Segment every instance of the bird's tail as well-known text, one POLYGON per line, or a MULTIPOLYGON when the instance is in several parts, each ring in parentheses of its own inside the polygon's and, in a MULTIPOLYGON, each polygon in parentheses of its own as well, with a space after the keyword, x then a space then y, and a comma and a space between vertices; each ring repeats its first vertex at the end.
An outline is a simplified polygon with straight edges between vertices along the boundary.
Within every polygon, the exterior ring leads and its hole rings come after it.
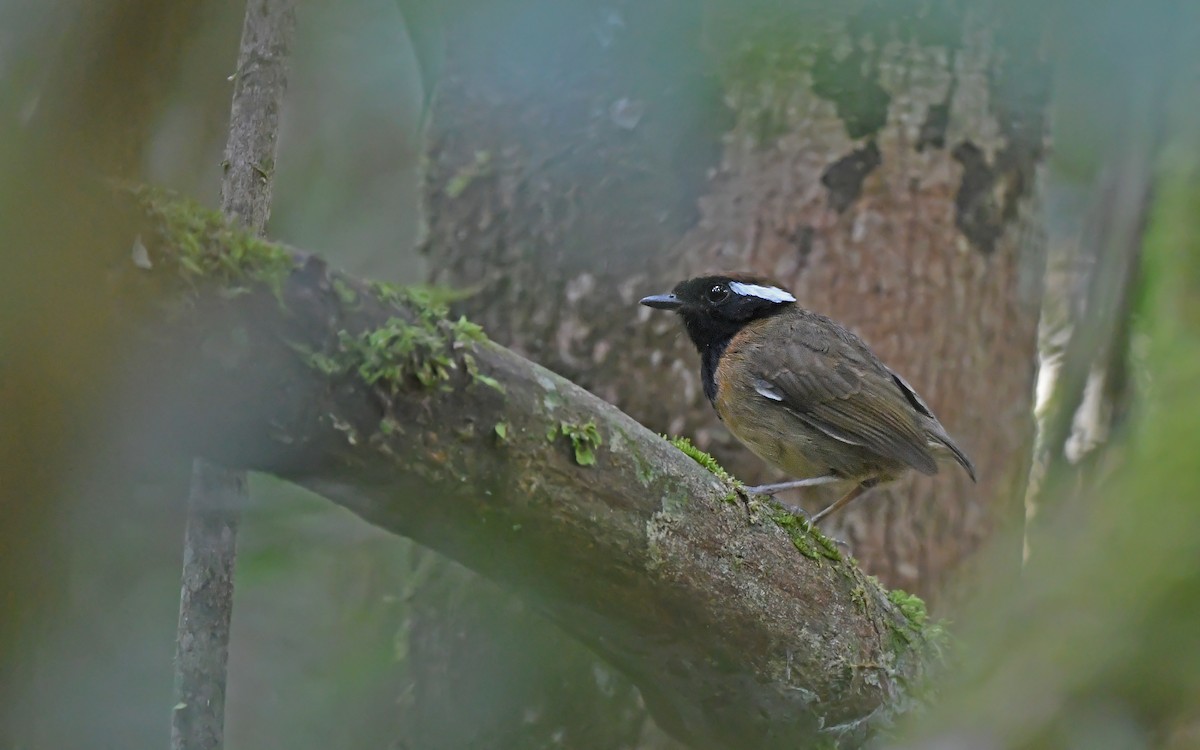
POLYGON ((951 454, 957 463, 961 465, 968 474, 973 482, 977 482, 976 472, 973 463, 970 459, 953 441, 943 430, 930 430, 930 436, 935 444, 943 448, 951 454))

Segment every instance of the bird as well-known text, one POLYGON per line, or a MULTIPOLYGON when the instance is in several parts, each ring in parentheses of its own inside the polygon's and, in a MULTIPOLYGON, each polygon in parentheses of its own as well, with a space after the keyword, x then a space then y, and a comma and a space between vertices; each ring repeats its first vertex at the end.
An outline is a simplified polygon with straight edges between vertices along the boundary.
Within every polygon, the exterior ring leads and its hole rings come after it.
POLYGON ((832 515, 873 486, 899 478, 911 470, 934 476, 942 463, 955 462, 976 482, 975 466, 907 380, 883 363, 860 337, 827 316, 798 306, 796 296, 772 280, 749 273, 698 276, 678 283, 670 293, 642 297, 640 305, 677 312, 700 357, 700 374, 704 393, 727 429, 757 456, 797 480, 745 488, 752 495, 771 494, 786 489, 832 483, 854 483, 848 493, 810 518, 813 525, 832 515))

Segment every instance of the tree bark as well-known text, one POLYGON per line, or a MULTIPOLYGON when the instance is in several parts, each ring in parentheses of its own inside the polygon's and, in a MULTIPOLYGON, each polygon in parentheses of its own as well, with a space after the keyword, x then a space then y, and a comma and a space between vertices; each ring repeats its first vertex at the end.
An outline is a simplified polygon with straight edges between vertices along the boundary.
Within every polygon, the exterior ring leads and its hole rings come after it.
POLYGON ((129 383, 146 419, 134 456, 152 463, 165 452, 201 455, 233 468, 271 471, 309 488, 376 524, 438 550, 516 592, 635 681, 659 724, 692 747, 791 747, 825 737, 854 747, 916 699, 936 638, 915 601, 885 592, 821 535, 779 509, 740 497, 731 486, 611 406, 560 377, 488 341, 470 323, 436 320, 431 309, 333 272, 317 259, 300 257, 226 226, 216 217, 144 193, 151 216, 141 234, 149 263, 124 262, 111 287, 148 342, 129 383))
MULTIPOLYGON (((655 320, 634 308, 636 299, 704 269, 745 269, 775 276, 809 306, 852 326, 923 394, 980 467, 978 487, 954 471, 935 478, 916 477, 876 490, 843 513, 832 527, 871 573, 936 600, 998 528, 1022 523, 1021 493, 1027 472, 1041 266, 1033 177, 1043 153, 1046 71, 1039 61, 1030 16, 986 3, 945 3, 926 13, 915 3, 871 3, 834 12, 662 1, 650 3, 530 3, 464 12, 448 24, 445 74, 438 93, 428 158, 429 253, 437 281, 476 291, 460 308, 481 322, 495 338, 619 405, 656 430, 691 436, 747 481, 761 481, 767 470, 721 428, 700 390, 696 356, 667 315, 655 320)), ((814 509, 829 499, 812 492, 802 502, 814 509)), ((1014 546, 1009 560, 1015 572, 1021 551, 1014 546)))

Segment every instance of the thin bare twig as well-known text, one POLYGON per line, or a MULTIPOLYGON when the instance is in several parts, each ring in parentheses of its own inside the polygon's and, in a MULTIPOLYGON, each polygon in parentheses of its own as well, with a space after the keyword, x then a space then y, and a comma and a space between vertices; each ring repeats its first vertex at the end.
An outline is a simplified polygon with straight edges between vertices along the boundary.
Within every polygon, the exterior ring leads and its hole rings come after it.
MULTIPOLYGON (((223 747, 225 690, 232 609, 238 511, 246 495, 246 472, 226 470, 197 458, 194 464, 186 532, 177 641, 175 687, 176 701, 171 720, 171 750, 216 750, 223 747)), ((293 0, 248 0, 237 67, 222 187, 222 211, 261 236, 269 217, 279 117, 287 81, 287 57, 296 25, 293 0)))

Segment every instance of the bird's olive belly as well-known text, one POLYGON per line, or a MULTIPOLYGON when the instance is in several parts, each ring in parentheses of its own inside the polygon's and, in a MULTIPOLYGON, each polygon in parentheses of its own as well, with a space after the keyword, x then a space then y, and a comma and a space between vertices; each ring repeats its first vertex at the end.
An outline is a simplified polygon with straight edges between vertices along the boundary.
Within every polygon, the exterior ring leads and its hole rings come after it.
POLYGON ((834 474, 849 479, 888 478, 903 471, 902 466, 863 448, 831 437, 815 429, 780 405, 765 402, 764 397, 752 391, 733 398, 718 398, 717 410, 727 428, 757 456, 793 477, 804 478, 834 474))

